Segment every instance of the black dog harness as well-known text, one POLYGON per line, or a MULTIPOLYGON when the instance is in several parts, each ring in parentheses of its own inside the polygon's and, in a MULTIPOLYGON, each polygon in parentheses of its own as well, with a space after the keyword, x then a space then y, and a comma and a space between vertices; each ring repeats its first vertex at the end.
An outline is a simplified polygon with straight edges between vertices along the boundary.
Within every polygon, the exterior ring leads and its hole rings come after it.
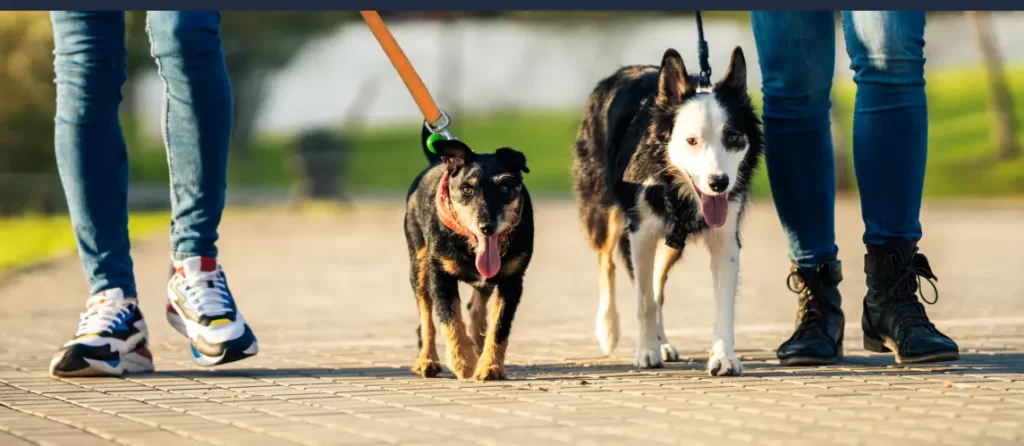
POLYGON ((686 239, 689 235, 701 232, 709 228, 705 220, 697 215, 696 207, 691 203, 681 198, 677 187, 673 186, 665 190, 665 197, 664 202, 671 228, 669 233, 665 238, 666 245, 674 249, 681 251, 685 245, 686 239))

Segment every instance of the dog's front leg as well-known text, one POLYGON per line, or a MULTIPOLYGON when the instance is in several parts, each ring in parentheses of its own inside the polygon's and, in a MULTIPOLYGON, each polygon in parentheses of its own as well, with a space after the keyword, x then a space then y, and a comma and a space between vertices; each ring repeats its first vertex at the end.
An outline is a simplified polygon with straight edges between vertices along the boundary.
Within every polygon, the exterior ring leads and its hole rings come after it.
POLYGON ((490 314, 488 329, 482 354, 479 360, 473 379, 478 381, 507 379, 504 368, 505 356, 512 323, 522 294, 522 276, 507 278, 497 286, 497 295, 490 314))
MULTIPOLYGON (((739 268, 739 255, 740 247, 738 242, 735 223, 718 230, 712 231, 708 236, 707 243, 710 250, 712 278, 714 283, 716 312, 713 333, 713 344, 709 355, 708 372, 713 376, 742 375, 742 364, 735 354, 734 345, 735 295, 736 297, 739 268)), ((731 214, 729 220, 736 221, 731 214)))
POLYGON ((474 344, 477 354, 482 353, 487 330, 487 305, 493 291, 494 287, 489 285, 483 286, 475 286, 473 290, 473 294, 467 308, 469 314, 468 325, 468 333, 474 344))
POLYGON ((420 321, 417 331, 420 352, 416 363, 411 370, 424 378, 433 378, 441 371, 441 367, 437 352, 435 340, 436 335, 433 320, 433 301, 430 290, 429 281, 429 263, 427 257, 427 248, 423 247, 417 251, 412 269, 412 283, 419 311, 420 321))
POLYGON ((439 265, 432 265, 430 273, 430 290, 438 317, 447 342, 447 356, 449 369, 460 379, 467 379, 471 377, 475 368, 477 360, 477 354, 462 319, 457 280, 444 272, 439 265))
POLYGON ((657 252, 654 273, 654 294, 657 307, 657 321, 659 337, 661 344, 662 357, 665 362, 675 362, 679 361, 679 354, 676 348, 669 342, 665 328, 663 307, 665 299, 664 292, 669 272, 676 263, 681 258, 681 251, 670 247, 664 243, 660 243, 657 252))
POLYGON ((634 269, 634 285, 636 289, 638 314, 638 320, 640 328, 635 355, 635 366, 642 369, 663 367, 661 348, 662 341, 659 337, 658 320, 658 307, 655 299, 653 287, 654 283, 654 269, 656 252, 662 236, 658 231, 642 226, 636 231, 631 231, 629 237, 631 248, 631 258, 634 269))

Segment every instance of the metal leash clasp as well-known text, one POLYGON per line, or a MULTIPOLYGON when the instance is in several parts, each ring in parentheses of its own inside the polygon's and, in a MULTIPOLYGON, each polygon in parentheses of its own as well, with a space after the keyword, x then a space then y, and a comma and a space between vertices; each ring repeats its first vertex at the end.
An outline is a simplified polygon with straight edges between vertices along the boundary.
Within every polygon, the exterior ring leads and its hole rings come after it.
POLYGON ((453 135, 451 134, 449 129, 451 122, 449 115, 445 111, 441 110, 441 117, 436 123, 425 122, 425 126, 432 134, 442 134, 447 140, 455 139, 453 135))

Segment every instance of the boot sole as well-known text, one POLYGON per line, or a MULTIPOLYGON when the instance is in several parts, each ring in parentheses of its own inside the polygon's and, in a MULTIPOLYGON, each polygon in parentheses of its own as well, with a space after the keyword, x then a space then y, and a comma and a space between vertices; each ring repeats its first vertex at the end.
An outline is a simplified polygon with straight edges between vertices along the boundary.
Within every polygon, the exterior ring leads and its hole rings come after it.
POLYGON ((793 357, 782 360, 780 358, 780 365, 785 366, 810 366, 831 365, 836 363, 842 356, 838 356, 830 358, 808 357, 793 357))
POLYGON ((830 365, 834 364, 843 358, 843 349, 842 344, 839 344, 838 349, 838 353, 836 356, 827 358, 819 357, 792 357, 784 359, 780 359, 780 365, 785 366, 815 366, 830 365))
POLYGON ((894 353, 896 364, 915 364, 956 361, 960 359, 959 352, 943 352, 920 356, 912 357, 904 357, 899 354, 896 344, 891 338, 885 337, 878 338, 866 335, 865 334, 863 344, 865 349, 872 352, 879 353, 894 353))
POLYGON ((781 366, 816 366, 831 365, 836 363, 844 357, 843 348, 843 343, 842 339, 837 344, 837 354, 832 357, 807 357, 797 356, 784 359, 779 358, 781 366))

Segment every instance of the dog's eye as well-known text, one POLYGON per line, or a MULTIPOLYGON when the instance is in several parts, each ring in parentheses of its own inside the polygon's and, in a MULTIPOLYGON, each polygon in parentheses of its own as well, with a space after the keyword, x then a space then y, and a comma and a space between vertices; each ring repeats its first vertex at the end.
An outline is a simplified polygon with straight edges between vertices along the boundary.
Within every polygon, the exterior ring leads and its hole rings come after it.
POLYGON ((697 144, 697 139, 692 137, 688 138, 687 137, 686 141, 689 145, 694 146, 698 145, 697 144))
POLYGON ((461 191, 463 195, 467 196, 471 196, 474 192, 474 188, 470 185, 466 184, 461 187, 461 191))
POLYGON ((509 190, 508 186, 502 185, 499 189, 502 194, 507 194, 509 190))
POLYGON ((735 144, 739 142, 741 137, 739 134, 735 133, 731 133, 726 136, 726 142, 730 144, 735 144))

